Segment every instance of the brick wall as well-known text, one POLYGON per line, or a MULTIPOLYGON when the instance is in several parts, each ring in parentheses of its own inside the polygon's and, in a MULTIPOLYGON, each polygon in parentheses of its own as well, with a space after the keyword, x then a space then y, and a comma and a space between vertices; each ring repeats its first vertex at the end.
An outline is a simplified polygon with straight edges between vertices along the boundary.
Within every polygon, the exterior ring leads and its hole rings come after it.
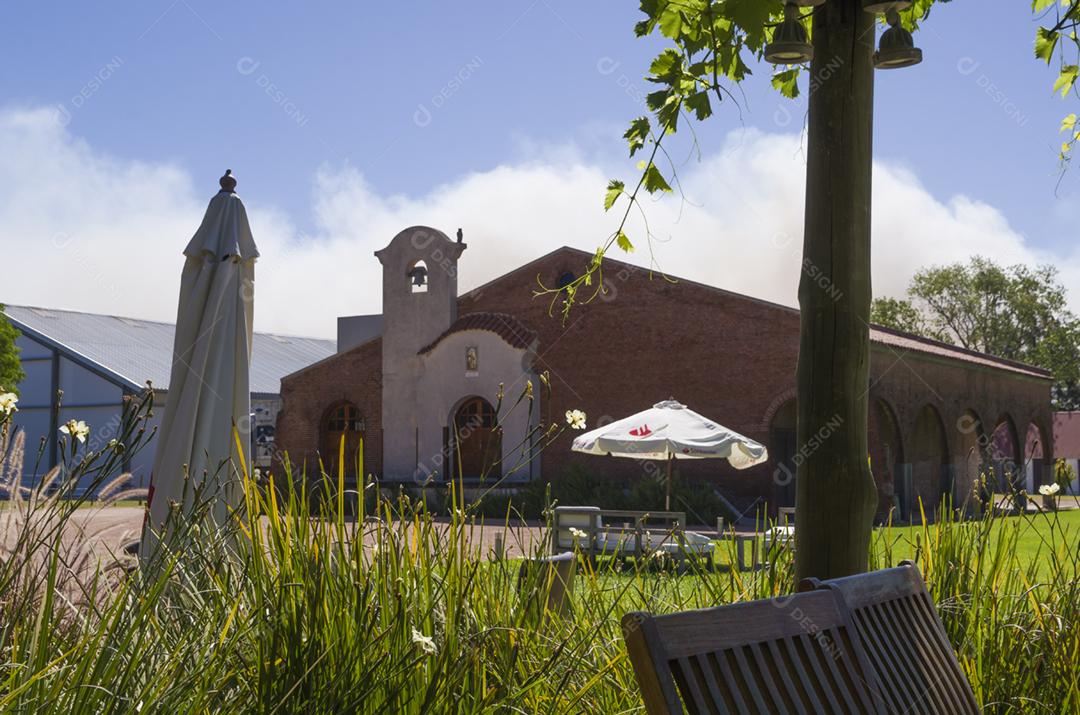
MULTIPOLYGON (((550 372, 552 393, 540 406, 543 419, 562 424, 567 409, 584 409, 591 428, 641 410, 670 397, 770 447, 771 418, 794 394, 800 318, 795 310, 684 280, 672 281, 617 261, 605 261, 604 282, 608 293, 576 306, 565 323, 546 297, 534 297, 537 276, 553 286, 565 272, 580 276, 590 256, 565 247, 460 297, 459 314, 490 310, 514 314, 540 336, 536 370, 550 372)), ((895 419, 901 453, 913 454, 916 416, 925 405, 931 405, 941 423, 947 450, 941 462, 956 466, 958 492, 962 486, 964 455, 972 429, 989 434, 1001 419, 1011 420, 1022 435, 1030 422, 1050 426, 1049 381, 925 352, 875 344, 871 352, 870 399, 884 402, 895 419), (969 411, 979 416, 976 428, 961 417, 969 411)), ((379 421, 380 342, 374 341, 282 380, 285 409, 277 427, 279 443, 294 455, 310 455, 317 449, 319 420, 330 402, 348 398, 361 407, 370 429, 379 421)), ((678 463, 679 472, 686 478, 714 480, 727 497, 744 504, 760 497, 776 503, 782 490, 774 479, 775 461, 739 472, 720 459, 678 463)), ((630 481, 663 471, 662 465, 643 466, 632 460, 580 455, 569 450, 574 433, 566 432, 542 454, 542 472, 549 479, 574 468, 586 469, 593 478, 630 481)), ((885 466, 877 435, 882 431, 871 409, 871 465, 883 494, 896 471, 885 466)), ((377 440, 368 438, 368 470, 378 473, 377 440)), ((937 503, 935 482, 919 485, 919 494, 929 503, 937 503)), ((506 385, 508 399, 513 400, 524 385, 506 385)), ((1052 443, 1052 435, 1045 432, 1044 446, 1052 443)))
MULTIPOLYGON (((565 325, 559 316, 550 317, 548 300, 532 297, 538 274, 550 286, 566 271, 580 276, 587 258, 579 252, 564 249, 462 297, 460 313, 497 309, 515 314, 540 335, 537 370, 549 370, 553 393, 541 413, 560 424, 567 409, 582 409, 587 413, 589 428, 632 414, 670 397, 754 439, 768 442, 766 414, 777 395, 794 389, 795 362, 798 350, 798 315, 795 311, 685 281, 672 283, 658 275, 651 279, 647 271, 614 262, 607 264, 604 275, 607 294, 575 307, 565 325)), ((569 451, 574 434, 566 432, 541 456, 544 476, 553 476, 577 466, 597 478, 632 480, 643 478, 647 470, 662 474, 663 469, 629 460, 582 455, 569 451)), ((678 472, 689 479, 715 479, 728 497, 740 500, 773 494, 773 465, 763 465, 739 472, 722 460, 678 462, 678 472)))
POLYGON ((281 389, 283 408, 278 416, 275 442, 279 468, 282 455, 287 454, 295 472, 305 468, 308 474, 317 473, 320 444, 320 429, 329 408, 347 401, 358 407, 365 423, 364 450, 364 474, 380 474, 382 467, 381 389, 381 340, 376 339, 330 357, 283 379, 281 389))

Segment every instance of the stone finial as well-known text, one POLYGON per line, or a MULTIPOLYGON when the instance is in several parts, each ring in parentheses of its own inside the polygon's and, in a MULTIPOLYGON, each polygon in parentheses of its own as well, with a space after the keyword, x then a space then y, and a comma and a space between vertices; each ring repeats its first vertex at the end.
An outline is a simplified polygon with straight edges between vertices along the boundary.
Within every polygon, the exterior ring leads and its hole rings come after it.
POLYGON ((222 176, 219 182, 222 191, 225 191, 231 193, 235 193, 237 182, 232 173, 231 169, 227 169, 224 176, 222 176))

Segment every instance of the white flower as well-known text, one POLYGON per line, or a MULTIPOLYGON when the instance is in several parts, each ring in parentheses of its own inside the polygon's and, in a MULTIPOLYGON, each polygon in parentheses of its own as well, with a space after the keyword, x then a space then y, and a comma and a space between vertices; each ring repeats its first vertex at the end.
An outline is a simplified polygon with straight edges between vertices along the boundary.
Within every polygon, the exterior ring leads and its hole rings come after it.
POLYGON ((574 409, 576 410, 568 410, 565 414, 567 423, 572 429, 582 430, 586 428, 586 415, 583 411, 574 409))
POLYGON ((434 641, 431 637, 426 636, 414 628, 412 631, 412 641, 419 646, 422 651, 427 654, 434 654, 438 651, 434 641))
POLYGON ((89 435, 90 429, 86 422, 72 419, 67 422, 59 428, 60 432, 78 439, 79 442, 85 442, 89 435))
POLYGON ((14 393, 8 392, 0 393, 0 414, 9 415, 13 412, 17 411, 18 396, 14 393))
POLYGON ((1044 484, 1039 487, 1039 493, 1044 496, 1053 496, 1057 494, 1060 490, 1060 485, 1056 483, 1051 484, 1044 484))
POLYGON ((572 537, 580 539, 587 537, 587 533, 584 531, 575 527, 570 527, 569 531, 572 537))

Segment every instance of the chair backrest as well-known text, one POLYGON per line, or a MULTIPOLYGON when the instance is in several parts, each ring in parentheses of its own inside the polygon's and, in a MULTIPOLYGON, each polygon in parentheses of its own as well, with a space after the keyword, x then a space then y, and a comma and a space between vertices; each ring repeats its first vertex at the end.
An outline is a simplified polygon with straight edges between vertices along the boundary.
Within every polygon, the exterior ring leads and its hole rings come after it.
POLYGON ((630 657, 649 715, 734 713, 745 714, 808 713, 873 713, 886 712, 874 692, 870 667, 843 609, 832 592, 820 589, 780 599, 746 602, 715 608, 657 616, 644 613, 629 613, 621 621, 630 657))
POLYGON ((576 539, 578 548, 586 551, 592 549, 598 532, 603 526, 600 508, 585 506, 561 506, 555 508, 552 533, 552 552, 556 553, 573 548, 576 540, 570 528, 585 532, 586 537, 576 539))
POLYGON ((890 712, 908 713, 912 715, 944 713, 957 714, 980 713, 979 707, 969 683, 960 666, 931 597, 917 568, 910 563, 899 567, 825 581, 809 580, 800 587, 834 591, 840 596, 876 674, 880 693, 890 712))

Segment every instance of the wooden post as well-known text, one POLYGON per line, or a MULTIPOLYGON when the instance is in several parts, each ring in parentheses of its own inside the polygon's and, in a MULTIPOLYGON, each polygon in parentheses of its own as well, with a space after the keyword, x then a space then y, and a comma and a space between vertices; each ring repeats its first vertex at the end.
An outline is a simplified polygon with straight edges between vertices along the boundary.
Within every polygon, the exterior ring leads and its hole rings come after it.
POLYGON ((540 609, 540 615, 551 613, 566 615, 570 608, 570 603, 573 597, 577 560, 577 554, 568 552, 549 557, 526 560, 520 567, 518 580, 520 588, 535 587, 537 599, 535 603, 540 609))
POLYGON ((670 503, 672 472, 672 464, 674 459, 674 455, 669 455, 669 459, 667 461, 667 471, 665 493, 665 511, 670 511, 671 508, 670 503))
POLYGON ((861 0, 830 0, 814 10, 812 38, 815 53, 810 68, 804 246, 799 295, 801 328, 797 376, 797 444, 805 458, 797 470, 797 517, 796 580, 813 577, 829 579, 867 570, 876 490, 868 465, 869 317, 871 298, 871 197, 875 16, 863 10, 861 0))

